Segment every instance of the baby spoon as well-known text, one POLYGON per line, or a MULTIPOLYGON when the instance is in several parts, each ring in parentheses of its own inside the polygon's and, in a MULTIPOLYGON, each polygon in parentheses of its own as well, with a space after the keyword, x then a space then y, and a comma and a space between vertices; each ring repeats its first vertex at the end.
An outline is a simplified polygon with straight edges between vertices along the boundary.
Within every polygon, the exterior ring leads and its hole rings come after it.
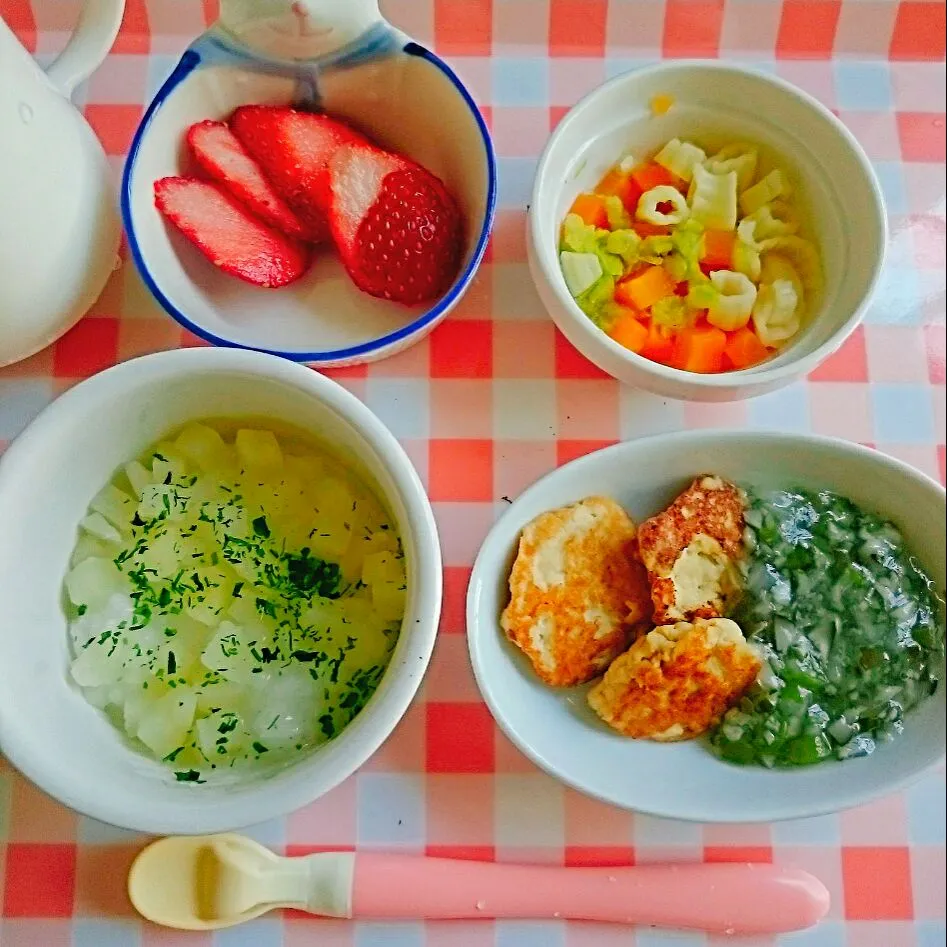
POLYGON ((169 837, 152 843, 138 855, 129 873, 128 888, 132 904, 146 918, 163 926, 193 930, 222 928, 250 920, 276 908, 293 908, 324 916, 362 919, 565 918, 691 929, 730 934, 789 932, 811 926, 824 916, 829 906, 829 893, 820 881, 804 871, 763 864, 736 863, 594 868, 569 868, 502 864, 373 853, 319 853, 293 858, 279 857, 252 840, 234 833, 191 837, 169 837))

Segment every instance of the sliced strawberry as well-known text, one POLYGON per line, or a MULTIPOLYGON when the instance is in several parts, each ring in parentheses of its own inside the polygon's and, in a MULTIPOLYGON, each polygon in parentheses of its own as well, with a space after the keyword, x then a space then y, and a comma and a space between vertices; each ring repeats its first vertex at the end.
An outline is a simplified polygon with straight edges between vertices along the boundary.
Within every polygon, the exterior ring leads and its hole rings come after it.
POLYGON ((302 112, 286 107, 249 105, 237 108, 230 119, 231 129, 249 153, 259 164, 274 187, 304 223, 312 238, 317 241, 330 239, 327 217, 329 199, 327 166, 332 156, 343 144, 365 140, 351 129, 326 115, 302 112))
POLYGON ((203 171, 263 221, 292 236, 305 240, 308 235, 303 223, 284 201, 265 177, 261 169, 225 123, 207 120, 192 125, 188 130, 186 139, 193 157, 203 171))
POLYGON ((155 203, 160 212, 186 236, 213 263, 221 269, 248 282, 265 287, 276 287, 288 284, 301 276, 308 264, 308 250, 303 244, 270 227, 254 216, 217 185, 194 178, 184 177, 166 177, 154 182, 155 203))
POLYGON ((363 143, 343 147, 330 161, 331 221, 333 236, 346 269, 357 286, 372 295, 407 304, 418 303, 442 295, 456 275, 461 251, 461 218, 455 203, 438 178, 417 164, 363 143))

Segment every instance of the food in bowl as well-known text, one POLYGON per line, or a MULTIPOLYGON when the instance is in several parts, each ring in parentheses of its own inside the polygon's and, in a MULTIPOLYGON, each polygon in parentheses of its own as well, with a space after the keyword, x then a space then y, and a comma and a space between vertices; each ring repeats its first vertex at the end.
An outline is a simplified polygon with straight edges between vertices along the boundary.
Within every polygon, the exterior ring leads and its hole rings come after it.
POLYGON ((307 270, 315 246, 333 242, 349 276, 360 289, 376 297, 411 305, 442 296, 458 274, 462 247, 462 223, 457 204, 437 176, 403 156, 388 152, 342 122, 328 116, 279 106, 247 105, 235 109, 228 122, 202 121, 189 127, 186 137, 188 149, 203 177, 170 175, 154 182, 155 203, 160 212, 215 265, 234 276, 263 287, 277 288, 295 281, 307 270))
MULTIPOLYGON (((893 738, 904 728, 904 715, 936 691, 944 650, 944 602, 893 524, 828 491, 752 491, 710 474, 699 477, 668 507, 639 526, 634 544, 600 544, 611 555, 644 562, 651 588, 650 630, 642 634, 640 603, 636 603, 625 618, 633 642, 627 651, 614 658, 587 696, 588 704, 607 724, 627 736, 662 741, 689 739, 710 731, 710 746, 723 760, 773 767, 802 765, 871 754, 878 741, 893 738)), ((570 575, 560 570, 546 598, 566 599, 588 588, 589 574, 618 575, 615 565, 595 561, 570 575)), ((585 617, 593 624, 603 622, 597 601, 585 599, 585 617)), ((574 640, 575 647, 597 640, 594 632, 574 640)), ((581 542, 581 530, 576 528, 569 541, 581 542)))
POLYGON ((657 624, 699 618, 712 618, 726 613, 739 590, 737 563, 741 553, 744 529, 743 494, 737 487, 720 477, 707 476, 698 478, 666 509, 643 523, 638 535, 638 552, 648 574, 655 620, 657 624))
POLYGON ((212 771, 251 764, 283 762, 336 736, 362 709, 380 682, 398 638, 406 600, 405 568, 398 530, 382 504, 357 473, 304 435, 253 425, 211 421, 190 424, 125 465, 90 503, 65 581, 73 655, 69 673, 91 703, 104 710, 139 748, 172 768, 178 781, 203 782, 212 771))
POLYGON ((710 618, 659 626, 641 637, 608 667, 601 681, 589 691, 587 699, 590 706, 609 726, 628 736, 666 742, 692 738, 706 731, 718 721, 725 710, 750 686, 762 665, 756 649, 746 641, 739 626, 728 618, 710 618))
POLYGON ((716 373, 751 368, 780 350, 799 333, 821 290, 823 265, 785 168, 768 159, 759 146, 734 141, 714 150, 674 137, 645 162, 626 155, 610 169, 591 192, 578 194, 561 225, 559 261, 568 290, 587 317, 622 346, 650 360, 691 372, 716 373))
POLYGON ((774 765, 810 764, 828 758, 846 759, 872 753, 877 742, 891 739, 903 730, 905 715, 938 689, 938 666, 944 654, 944 602, 931 577, 926 574, 894 524, 829 491, 779 490, 747 493, 745 553, 741 563, 744 595, 730 614, 762 649, 767 664, 759 681, 725 717, 712 739, 715 750, 726 760, 774 765))
POLYGON ((635 524, 622 507, 609 497, 590 497, 576 504, 540 515, 523 530, 510 578, 511 599, 500 620, 506 636, 526 654, 538 676, 552 686, 575 686, 597 677, 634 639, 634 627, 650 612, 647 581, 635 551, 635 524))

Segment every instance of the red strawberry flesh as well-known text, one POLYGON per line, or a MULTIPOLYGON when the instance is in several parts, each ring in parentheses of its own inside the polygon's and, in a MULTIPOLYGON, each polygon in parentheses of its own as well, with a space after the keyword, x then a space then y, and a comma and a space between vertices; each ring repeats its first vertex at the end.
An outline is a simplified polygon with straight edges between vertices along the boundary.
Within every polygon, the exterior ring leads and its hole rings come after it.
POLYGON ((309 261, 308 250, 303 244, 266 225, 215 184, 189 177, 166 177, 154 182, 155 206, 178 229, 217 267, 250 283, 263 287, 280 287, 297 279, 304 273, 309 261))
POLYGON ((192 125, 187 132, 187 143, 196 162, 205 173, 264 222, 291 236, 304 239, 308 236, 303 223, 274 189, 259 167, 225 123, 207 120, 192 125))
POLYGON ((339 151, 330 164, 332 232, 345 268, 358 287, 374 296, 411 305, 433 299, 443 294, 456 276, 461 249, 461 224, 458 209, 439 179, 418 165, 368 145, 351 145, 339 151))
POLYGON ((329 200, 328 165, 334 153, 344 144, 364 140, 355 131, 326 115, 304 112, 284 107, 250 105, 237 108, 229 121, 234 134, 260 166, 271 184, 303 222, 312 241, 317 242, 330 239, 330 232, 327 217, 329 200))

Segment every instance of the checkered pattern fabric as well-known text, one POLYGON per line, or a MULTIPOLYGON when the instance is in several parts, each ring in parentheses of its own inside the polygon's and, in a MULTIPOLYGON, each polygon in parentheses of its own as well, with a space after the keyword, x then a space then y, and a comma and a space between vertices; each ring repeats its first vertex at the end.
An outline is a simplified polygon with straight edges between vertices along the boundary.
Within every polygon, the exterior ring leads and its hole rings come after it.
MULTIPOLYGON (((792 947, 934 947, 945 944, 945 798, 943 770, 902 793, 841 815, 759 826, 703 826, 633 815, 587 800, 537 771, 498 732, 471 678, 464 638, 464 594, 474 554, 504 501, 556 465, 616 440, 657 432, 718 425, 818 432, 869 444, 945 480, 945 4, 913 0, 390 0, 382 5, 392 21, 451 60, 479 102, 494 134, 500 173, 498 220, 485 263, 459 308, 429 339, 386 362, 329 373, 371 406, 402 441, 428 487, 444 541, 446 600, 435 657, 422 691, 392 738, 358 774, 311 806, 252 831, 256 838, 290 854, 359 847, 472 858, 564 864, 626 864, 671 859, 774 861, 813 870, 830 888, 834 902, 826 922, 804 934, 743 943, 792 947), (864 145, 883 183, 893 239, 882 286, 862 326, 839 352, 802 383, 751 402, 725 405, 683 404, 621 386, 576 354, 547 318, 525 269, 524 208, 538 153, 550 130, 572 103, 607 77, 666 57, 721 56, 771 71, 798 84, 835 110, 864 145)), ((142 839, 69 812, 51 801, 0 761, 0 942, 5 947, 304 947, 619 947, 695 947, 721 942, 713 938, 573 923, 361 924, 273 916, 218 935, 167 933, 137 920, 124 896, 124 874, 142 839)), ((174 346, 200 344, 162 313, 126 261, 89 314, 54 347, 0 373, 0 450, 58 392, 121 359, 174 346)), ((188 41, 216 16, 215 0, 130 0, 113 53, 76 97, 109 154, 116 177, 141 111, 188 41)), ((77 16, 78 0, 0 0, 0 13, 42 63, 61 48, 77 16)))

